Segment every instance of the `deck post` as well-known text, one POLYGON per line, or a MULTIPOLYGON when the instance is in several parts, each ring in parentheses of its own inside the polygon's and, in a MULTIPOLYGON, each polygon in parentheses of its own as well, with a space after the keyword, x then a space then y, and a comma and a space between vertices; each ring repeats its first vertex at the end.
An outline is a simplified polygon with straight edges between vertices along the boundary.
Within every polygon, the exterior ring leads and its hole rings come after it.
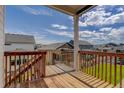
POLYGON ((4 34, 5 36, 4 31, 4 6, 0 5, 0 86, 1 88, 4 87, 4 80, 5 82, 4 77, 4 34))
POLYGON ((75 70, 79 70, 79 64, 78 57, 79 43, 79 27, 78 26, 79 22, 78 24, 79 18, 80 17, 76 15, 73 17, 74 21, 74 68, 75 70))

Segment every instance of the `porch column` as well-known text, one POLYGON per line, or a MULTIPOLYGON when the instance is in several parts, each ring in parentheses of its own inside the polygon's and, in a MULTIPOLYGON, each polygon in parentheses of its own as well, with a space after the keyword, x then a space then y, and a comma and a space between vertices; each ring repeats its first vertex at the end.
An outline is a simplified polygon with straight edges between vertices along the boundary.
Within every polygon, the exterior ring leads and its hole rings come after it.
POLYGON ((4 31, 4 6, 0 5, 0 87, 4 87, 4 80, 5 82, 4 77, 4 64, 2 63, 4 63, 3 59, 4 61, 4 34, 5 36, 4 31))
POLYGON ((79 16, 76 15, 72 18, 74 18, 74 68, 75 70, 79 70, 79 64, 78 57, 79 43, 79 27, 78 26, 79 16))

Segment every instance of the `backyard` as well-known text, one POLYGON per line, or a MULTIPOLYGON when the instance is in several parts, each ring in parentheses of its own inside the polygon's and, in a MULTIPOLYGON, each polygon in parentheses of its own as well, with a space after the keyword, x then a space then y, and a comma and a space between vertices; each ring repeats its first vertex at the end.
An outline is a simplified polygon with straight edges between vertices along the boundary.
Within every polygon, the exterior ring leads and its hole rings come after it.
MULTIPOLYGON (((107 79, 108 83, 110 80, 110 65, 108 62, 107 67, 107 75, 106 74, 106 65, 104 62, 103 67, 103 72, 102 69, 102 65, 101 63, 99 69, 100 67, 99 73, 99 78, 102 79, 102 77, 104 81, 106 76, 107 76, 107 79)), ((116 83, 119 84, 120 80, 120 66, 118 63, 116 66, 116 83)), ((114 86, 114 82, 115 76, 114 77, 115 74, 115 68, 113 63, 112 65, 111 68, 112 66, 111 71, 111 82, 114 86)), ((88 74, 92 74, 92 70, 93 70, 93 74, 95 74, 95 66, 90 66, 89 68, 88 66, 87 72, 88 74)), ((96 66, 96 76, 98 79, 98 63, 96 66)), ((124 78, 124 73, 123 75, 124 71, 124 65, 122 65, 122 78, 124 78)))

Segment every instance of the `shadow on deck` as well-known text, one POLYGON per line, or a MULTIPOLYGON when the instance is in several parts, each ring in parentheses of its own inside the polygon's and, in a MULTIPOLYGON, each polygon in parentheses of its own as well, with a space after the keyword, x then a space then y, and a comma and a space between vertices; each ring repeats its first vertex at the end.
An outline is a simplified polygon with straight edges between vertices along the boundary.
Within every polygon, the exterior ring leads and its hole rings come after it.
POLYGON ((25 88, 112 88, 113 86, 106 82, 102 81, 101 80, 96 78, 92 76, 79 71, 80 72, 76 72, 74 69, 63 64, 55 64, 57 65, 52 65, 46 66, 46 77, 44 78, 33 81, 23 84, 22 84, 18 87, 25 88))

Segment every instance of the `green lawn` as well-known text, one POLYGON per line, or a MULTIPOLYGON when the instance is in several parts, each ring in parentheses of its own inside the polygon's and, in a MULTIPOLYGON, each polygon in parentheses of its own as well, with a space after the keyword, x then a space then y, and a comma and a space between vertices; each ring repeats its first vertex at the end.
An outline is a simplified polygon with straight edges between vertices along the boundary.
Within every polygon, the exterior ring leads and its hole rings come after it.
MULTIPOLYGON (((116 67, 117 71, 116 75, 117 77, 116 78, 116 82, 117 84, 120 83, 120 65, 117 64, 117 69, 116 67)), ((105 80, 105 64, 103 64, 103 74, 102 71, 102 64, 100 64, 100 78, 102 78, 102 73, 103 75, 103 80, 105 80)), ((110 64, 107 64, 107 80, 109 83, 110 77, 110 64)), ((114 72, 115 68, 114 70, 114 64, 112 64, 112 81, 111 81, 113 85, 114 83, 114 72)), ((122 78, 124 78, 124 66, 122 66, 122 78)), ((96 75, 98 78, 98 64, 96 67, 96 75)), ((90 67, 88 67, 88 71, 91 71, 92 72, 92 66, 90 67), (90 69, 91 67, 91 70, 90 69)), ((95 71, 95 67, 93 71, 94 73, 95 71)), ((91 74, 91 73, 90 72, 90 74, 91 74)))

